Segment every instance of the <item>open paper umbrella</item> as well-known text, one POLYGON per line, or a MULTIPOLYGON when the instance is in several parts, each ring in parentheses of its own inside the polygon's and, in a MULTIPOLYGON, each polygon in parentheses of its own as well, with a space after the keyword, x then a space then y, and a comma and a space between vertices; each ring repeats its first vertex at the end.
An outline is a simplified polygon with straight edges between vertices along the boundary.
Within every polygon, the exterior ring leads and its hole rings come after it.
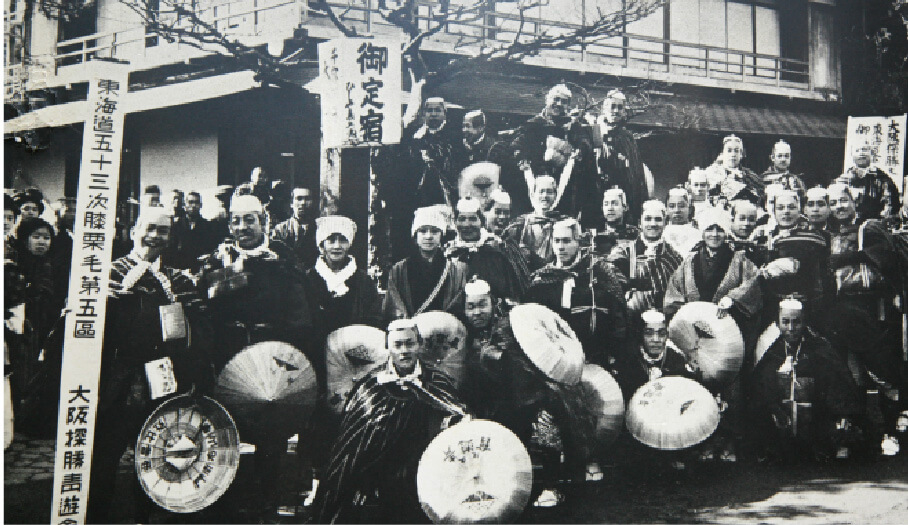
POLYGON ((569 325, 558 314, 544 306, 532 302, 515 306, 509 313, 509 317, 513 332, 518 343, 532 363, 547 377, 563 384, 574 385, 580 380, 584 362, 584 355, 582 345, 569 325))
POLYGON ((459 387, 463 379, 466 354, 467 332, 465 326, 455 317, 449 313, 437 311, 421 313, 413 318, 424 341, 423 351, 420 357, 424 362, 431 365, 449 375, 459 387))
POLYGON ((385 332, 377 328, 363 325, 351 325, 336 330, 329 335, 326 342, 327 380, 327 403, 333 412, 340 414, 355 383, 377 366, 388 360, 389 353, 385 344, 385 332))
POLYGON ((716 401, 707 389, 693 380, 678 376, 666 376, 649 382, 638 389, 629 402, 626 417, 627 428, 638 441, 654 448, 665 450, 678 450, 688 448, 705 440, 714 432, 718 425, 720 416, 716 401))
POLYGON ((530 457, 519 438, 504 426, 488 420, 472 420, 460 423, 442 432, 430 443, 420 459, 417 475, 417 491, 423 510, 434 523, 505 523, 516 519, 523 511, 529 500, 533 477, 530 457))
POLYGON ((230 360, 218 377, 214 397, 224 404, 236 418, 244 434, 248 431, 254 434, 270 434, 275 432, 289 436, 298 430, 300 422, 311 413, 316 401, 317 383, 314 369, 306 357, 292 345, 276 341, 265 341, 245 348, 230 360))
POLYGON ((685 353, 693 366, 701 369, 703 383, 711 388, 720 388, 731 382, 740 371, 744 356, 744 343, 742 335, 735 321, 728 315, 718 319, 718 305, 707 302, 690 302, 681 307, 670 322, 668 330, 670 340, 678 349, 685 353))
POLYGON ((136 445, 135 462, 137 476, 143 489, 156 504, 172 512, 189 513, 204 509, 222 496, 232 483, 239 466, 239 436, 235 423, 223 406, 208 397, 181 395, 165 402, 152 413, 143 426, 136 445))
POLYGON ((598 365, 586 364, 583 368, 580 384, 583 400, 583 405, 595 416, 595 435, 598 446, 605 446, 613 442, 620 432, 624 424, 625 406, 623 395, 620 387, 612 375, 598 365))

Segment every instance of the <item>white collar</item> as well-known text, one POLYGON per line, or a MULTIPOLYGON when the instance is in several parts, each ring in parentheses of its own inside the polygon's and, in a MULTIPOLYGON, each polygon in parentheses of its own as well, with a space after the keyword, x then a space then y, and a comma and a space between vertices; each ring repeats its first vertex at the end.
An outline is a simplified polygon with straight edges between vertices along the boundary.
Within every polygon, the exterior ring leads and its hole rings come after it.
POLYGON ((463 241, 459 235, 453 240, 453 248, 466 248, 473 252, 477 251, 479 247, 483 246, 488 241, 494 238, 494 234, 489 233, 485 228, 480 228, 480 239, 471 242, 463 241))
POLYGON ((640 350, 643 358, 650 366, 654 366, 658 364, 663 360, 666 355, 667 349, 663 349, 662 353, 657 357, 653 358, 649 356, 645 350, 641 346, 640 350))
POLYGON ((161 257, 159 256, 152 263, 143 259, 132 250, 127 257, 136 264, 129 270, 128 270, 121 284, 121 288, 120 293, 125 293, 132 289, 146 272, 150 271, 154 277, 158 280, 168 298, 172 302, 176 302, 176 298, 172 290, 172 284, 170 280, 161 270, 161 257))
POLYGON ((262 243, 257 247, 249 250, 241 248, 235 242, 227 243, 223 243, 218 247, 217 256, 221 261, 223 266, 234 265, 239 272, 243 270, 245 260, 249 258, 255 258, 262 257, 266 260, 274 260, 278 259, 277 254, 270 250, 270 241, 266 234, 262 243), (231 252, 235 252, 236 256, 235 258, 231 252))
POLYGON ((409 382, 418 387, 423 386, 420 377, 422 374, 421 362, 417 359, 413 372, 404 376, 399 375, 393 362, 393 358, 389 357, 386 369, 378 373, 376 377, 379 384, 384 384, 394 382, 399 386, 406 388, 405 383, 409 382))
POLYGON ((329 292, 335 297, 339 297, 344 296, 350 289, 346 285, 346 281, 353 276, 357 268, 357 266, 354 258, 350 257, 348 263, 340 270, 335 272, 329 268, 323 257, 319 257, 314 267, 315 270, 325 282, 329 292))

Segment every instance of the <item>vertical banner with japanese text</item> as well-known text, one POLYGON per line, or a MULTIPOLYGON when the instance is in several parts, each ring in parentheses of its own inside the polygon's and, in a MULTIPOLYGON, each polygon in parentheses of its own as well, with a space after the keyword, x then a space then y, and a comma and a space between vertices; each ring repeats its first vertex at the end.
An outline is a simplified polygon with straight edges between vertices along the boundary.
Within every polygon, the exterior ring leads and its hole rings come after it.
POLYGON ((872 164, 887 172, 898 187, 900 194, 904 194, 904 188, 905 129, 908 116, 904 114, 899 116, 883 117, 848 117, 844 169, 846 170, 854 165, 852 157, 852 149, 858 140, 868 140, 872 149, 872 164))
POLYGON ((321 94, 323 148, 332 148, 354 146, 376 146, 398 143, 401 137, 402 127, 401 95, 402 83, 401 43, 399 38, 343 38, 320 43, 318 47, 320 72, 315 90, 321 94))
POLYGON ((84 523, 87 509, 96 413, 99 400, 99 382, 113 239, 115 235, 116 207, 124 126, 124 102, 128 84, 128 64, 96 60, 89 63, 93 71, 88 84, 87 112, 84 126, 75 220, 73 235, 74 241, 65 327, 58 420, 51 519, 51 524, 72 525, 84 523))

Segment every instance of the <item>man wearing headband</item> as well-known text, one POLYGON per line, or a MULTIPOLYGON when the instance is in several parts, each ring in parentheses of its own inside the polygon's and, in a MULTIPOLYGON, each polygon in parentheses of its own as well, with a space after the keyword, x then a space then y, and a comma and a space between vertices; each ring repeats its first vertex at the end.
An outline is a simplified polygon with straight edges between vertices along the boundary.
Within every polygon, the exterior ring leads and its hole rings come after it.
POLYGON ((476 277, 489 283, 494 294, 498 297, 517 301, 521 299, 528 283, 530 274, 526 260, 518 248, 511 243, 506 243, 486 229, 486 220, 481 211, 479 199, 468 198, 459 200, 456 208, 454 221, 458 236, 450 243, 445 251, 445 257, 450 260, 459 261, 466 265, 468 277, 476 277))
POLYGON ((663 235, 666 241, 680 254, 687 255, 701 239, 702 235, 699 229, 690 223, 690 215, 692 211, 691 199, 686 189, 677 187, 670 189, 666 201, 667 216, 668 220, 663 235))
MULTIPOLYGON (((220 244, 204 262, 199 275, 199 287, 214 326, 212 359, 218 374, 231 358, 249 345, 265 341, 280 341, 302 350, 319 375, 324 366, 324 359, 312 341, 312 314, 306 297, 303 274, 297 267, 292 251, 282 242, 269 240, 267 236, 267 217, 262 203, 253 195, 235 195, 230 201, 229 226, 234 239, 220 244)), ((261 482, 261 512, 270 513, 275 507, 277 473, 286 451, 286 439, 290 437, 276 432, 256 439, 256 476, 261 482)))
POLYGON ((321 484, 314 504, 316 523, 347 523, 363 521, 381 523, 412 523, 426 520, 417 497, 416 475, 422 453, 434 437, 457 418, 468 416, 468 409, 460 400, 453 379, 420 358, 425 343, 413 319, 398 319, 389 324, 385 341, 390 355, 389 360, 372 371, 356 384, 345 406, 339 436, 333 447, 325 481, 321 484), (363 506, 375 508, 377 514, 362 518, 363 506))
POLYGON ((553 244, 557 260, 534 272, 526 300, 544 305, 556 312, 569 323, 583 345, 588 362, 607 367, 609 357, 624 352, 627 335, 627 307, 622 299, 627 285, 626 279, 613 265, 586 248, 581 248, 582 232, 579 223, 572 218, 556 222, 553 229, 553 244))
POLYGON ((795 299, 785 299, 779 303, 776 337, 763 352, 762 348, 756 349, 759 359, 754 369, 749 404, 753 414, 751 421, 758 448, 765 455, 788 461, 834 457, 847 458, 849 441, 853 441, 852 421, 860 415, 862 405, 857 388, 845 361, 826 340, 811 329, 802 304, 795 299))
POLYGON ((663 240, 663 234, 667 213, 665 207, 660 201, 651 200, 643 203, 640 228, 640 235, 634 242, 616 245, 612 250, 608 258, 627 278, 630 289, 626 294, 629 311, 638 314, 650 308, 661 308, 664 295, 669 279, 682 261, 681 255, 663 240))
POLYGON ((304 268, 308 268, 314 264, 319 255, 319 248, 315 238, 316 225, 313 219, 317 213, 318 205, 315 201, 312 191, 308 188, 302 187, 295 187, 291 193, 290 208, 292 212, 291 217, 275 226, 271 233, 271 239, 279 241, 289 246, 293 251, 300 265, 304 268))
POLYGON ((844 351, 860 364, 862 383, 874 386, 880 393, 880 408, 883 415, 885 432, 892 432, 900 411, 908 406, 899 391, 905 392, 908 379, 901 364, 902 342, 901 314, 893 305, 896 295, 893 284, 901 279, 892 269, 891 262, 897 258, 895 247, 891 243, 891 235, 882 220, 869 220, 858 223, 851 189, 844 184, 834 183, 827 190, 833 215, 829 220, 828 232, 831 236, 830 266, 835 280, 835 306, 829 314, 832 340, 838 349, 844 351))
POLYGON ((512 201, 510 194, 500 189, 496 189, 489 194, 489 208, 485 211, 485 215, 490 224, 490 231, 496 235, 503 236, 505 229, 510 225, 512 216, 512 201))
POLYGON ((625 128, 628 116, 626 95, 616 89, 609 92, 602 104, 602 113, 597 122, 602 145, 595 148, 596 168, 605 188, 618 187, 624 191, 629 215, 629 223, 636 224, 640 216, 642 203, 647 199, 649 193, 647 188, 643 165, 635 137, 625 128))
POLYGON ((467 279, 467 268, 461 261, 447 260, 441 247, 442 237, 448 228, 450 209, 443 206, 433 206, 417 209, 412 223, 411 234, 417 253, 395 264, 389 272, 388 289, 384 299, 383 314, 386 320, 412 317, 423 312, 436 310, 449 312, 455 315, 461 315, 463 310, 463 286, 467 279))
POLYGON ((857 217, 861 221, 869 219, 888 219, 897 215, 900 208, 900 201, 898 189, 888 173, 873 163, 873 153, 871 145, 867 139, 859 139, 852 148, 852 164, 835 182, 845 184, 851 189, 854 196, 857 217))
POLYGON ((764 193, 764 185, 760 177, 751 170, 741 165, 745 155, 743 144, 740 138, 734 135, 728 135, 723 140, 723 149, 716 161, 706 169, 708 179, 710 186, 710 194, 713 199, 723 198, 727 201, 738 199, 744 199, 756 203, 760 202, 764 193))
MULTIPOLYGON (((128 447, 134 445, 144 421, 162 402, 192 389, 211 387, 210 379, 204 376, 210 365, 203 358, 210 342, 192 330, 200 325, 187 322, 188 314, 199 317, 189 304, 196 296, 193 281, 184 274, 163 264, 161 258, 169 243, 172 224, 171 216, 162 206, 143 209, 130 233, 133 243, 131 253, 112 262, 104 337, 104 348, 95 444, 91 473, 91 490, 87 520, 92 523, 111 523, 116 479, 121 457, 128 447), (161 308, 179 312, 169 322, 162 317, 161 308), (161 373, 148 373, 149 368, 161 373)), ((148 498, 137 498, 137 522, 146 521, 151 508, 148 498)), ((135 476, 129 478, 136 494, 142 494, 135 476)), ((80 326, 76 329, 95 330, 101 327, 80 326)))
POLYGON ((783 140, 781 140, 774 144, 770 158, 772 165, 762 175, 764 185, 775 184, 780 184, 784 188, 790 190, 795 191, 803 201, 806 192, 806 188, 801 175, 791 173, 789 169, 791 162, 791 146, 783 140))
POLYGON ((567 217, 559 212, 553 210, 557 192, 557 182, 553 177, 543 175, 532 180, 532 196, 534 212, 523 215, 514 220, 504 233, 504 237, 518 246, 525 253, 531 272, 554 260, 554 253, 551 243, 551 237, 552 225, 557 221, 567 217))

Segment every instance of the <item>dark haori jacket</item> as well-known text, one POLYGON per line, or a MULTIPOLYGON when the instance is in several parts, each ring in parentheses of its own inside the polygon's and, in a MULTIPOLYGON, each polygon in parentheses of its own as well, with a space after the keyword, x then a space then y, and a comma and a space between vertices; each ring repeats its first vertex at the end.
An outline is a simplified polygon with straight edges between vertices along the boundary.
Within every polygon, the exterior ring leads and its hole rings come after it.
POLYGON ((574 121, 569 117, 550 117, 545 110, 530 118, 516 132, 511 144, 516 159, 529 161, 534 174, 543 173, 546 169, 545 155, 547 138, 550 136, 567 141, 572 147, 581 149, 581 156, 589 159, 592 146, 592 137, 590 127, 578 121, 574 121))
POLYGON ((446 259, 439 249, 431 263, 427 261, 420 255, 411 256, 395 264, 389 272, 388 287, 382 308, 385 321, 403 318, 410 318, 421 313, 435 310, 448 312, 460 318, 463 316, 464 299, 463 288, 467 281, 467 267, 463 263, 446 259))
POLYGON ((870 219, 886 219, 895 217, 899 214, 900 206, 899 190, 888 174, 877 166, 871 166, 865 170, 859 170, 854 165, 835 181, 846 184, 856 191, 855 207, 859 221, 870 219), (859 176, 859 171, 863 171, 863 175, 859 176))
POLYGON ((764 187, 770 184, 781 184, 784 189, 794 191, 798 194, 800 200, 803 204, 807 188, 803 180, 803 175, 791 173, 790 171, 781 172, 770 166, 762 175, 762 180, 764 187))
POLYGON ((362 497, 371 498, 378 492, 379 503, 390 515, 390 522, 406 522, 420 513, 416 484, 416 472, 423 452, 430 442, 441 430, 442 421, 449 416, 468 413, 459 399, 452 379, 441 371, 420 363, 421 371, 415 380, 400 378, 390 363, 384 363, 356 384, 345 406, 340 431, 314 505, 317 523, 372 521, 376 518, 359 520, 355 513, 354 500, 362 497))
POLYGON ((762 280, 764 287, 764 296, 779 298, 790 295, 802 297, 804 301, 820 301, 833 291, 829 266, 829 242, 826 235, 821 232, 806 229, 800 225, 782 235, 772 233, 766 259, 771 261, 781 258, 791 257, 799 261, 799 269, 795 274, 769 280, 762 280))
MULTIPOLYGON (((312 313, 314 328, 326 336, 337 329, 354 324, 364 324, 377 327, 382 326, 381 303, 377 290, 371 278, 361 269, 357 268, 344 280, 342 285, 332 285, 330 290, 328 283, 319 271, 320 266, 309 269, 306 273, 305 287, 308 300, 312 313)), ((341 274, 345 275, 349 273, 342 270, 341 274)))
POLYGON ((196 307, 197 291, 192 279, 184 273, 163 265, 148 264, 131 254, 115 260, 112 264, 102 360, 99 414, 118 413, 123 410, 147 412, 153 405, 145 372, 145 363, 167 357, 171 359, 177 384, 177 392, 187 392, 194 383, 202 389, 212 385, 207 357, 206 338, 199 335, 211 335, 196 307), (183 304, 184 316, 189 322, 187 337, 164 341, 160 307, 175 303, 183 304))
POLYGON ((644 357, 644 351, 640 345, 624 355, 611 358, 607 368, 621 388, 625 401, 628 402, 639 388, 651 380, 667 376, 679 376, 697 380, 699 375, 690 366, 686 356, 672 345, 667 343, 663 356, 659 359, 651 361, 644 357))
POLYGON ((748 286, 748 282, 757 276, 758 268, 749 260, 744 252, 734 251, 728 244, 724 244, 719 248, 714 256, 710 257, 707 247, 701 243, 694 252, 688 255, 674 273, 667 288, 664 299, 663 313, 670 318, 685 304, 690 302, 703 301, 715 303, 728 295, 734 302, 735 308, 748 317, 752 316, 762 308, 762 298, 759 288, 748 286))
POLYGON ((234 243, 223 243, 206 260, 199 275, 199 292, 207 301, 208 310, 216 331, 218 354, 215 358, 218 370, 234 355, 250 344, 271 340, 282 341, 299 349, 309 356, 308 345, 312 325, 312 313, 305 293, 304 278, 289 247, 278 241, 270 241, 253 250, 239 250, 234 243))
POLYGON ((764 245, 753 240, 745 239, 740 239, 729 235, 728 241, 733 250, 743 252, 745 255, 752 263, 758 267, 762 266, 766 261, 766 249, 764 245))
POLYGON ((665 293, 670 279, 682 261, 682 256, 675 251, 666 241, 660 240, 653 255, 645 257, 646 245, 642 239, 638 239, 632 243, 621 243, 615 246, 607 259, 611 263, 628 278, 628 287, 643 293, 645 304, 642 309, 655 308, 661 310, 665 293), (634 262, 636 278, 631 276, 631 244, 636 255, 634 262))
POLYGON ((201 217, 197 218, 192 226, 188 217, 174 224, 175 236, 176 241, 169 254, 168 259, 175 268, 188 269, 195 272, 201 264, 200 259, 212 251, 220 242, 213 223, 201 217))
POLYGON ((554 223, 569 217, 557 211, 551 211, 541 215, 534 213, 529 213, 518 217, 507 227, 502 235, 503 238, 512 242, 519 248, 526 258, 530 271, 534 271, 554 261, 555 257, 552 245, 552 235, 554 223))
POLYGON ((835 430, 835 422, 841 418, 859 416, 862 409, 859 392, 846 363, 827 340, 808 329, 801 341, 799 351, 788 349, 784 340, 780 337, 771 345, 756 365, 753 371, 748 403, 752 411, 753 422, 760 438, 768 443, 778 438, 778 430, 791 438, 792 432, 792 405, 783 401, 791 399, 792 380, 790 369, 781 371, 790 350, 792 357, 796 381, 795 400, 799 403, 810 403, 810 407, 800 406, 798 410, 798 437, 805 440, 830 441, 835 430))
POLYGON ((623 297, 627 287, 627 280, 615 267, 604 259, 581 251, 573 264, 568 267, 561 267, 550 264, 534 273, 526 301, 538 303, 550 308, 567 321, 582 343, 588 362, 605 366, 607 362, 607 357, 625 352, 628 324, 627 307, 623 297), (565 305, 563 301, 565 286, 571 286, 569 304, 565 305))
POLYGON ((624 223, 617 225, 613 225, 603 221, 596 230, 596 234, 592 241, 595 253, 600 256, 607 257, 619 242, 636 240, 640 235, 640 231, 638 227, 624 223))
MULTIPOLYGON (((638 222, 641 214, 642 203, 648 198, 648 192, 643 164, 639 152, 636 141, 632 133, 622 126, 608 130, 603 138, 604 146, 610 146, 611 154, 605 154, 605 147, 596 149, 596 164, 603 186, 603 191, 616 186, 622 189, 626 195, 630 222, 638 222)), ((602 190, 598 194, 601 198, 602 190)))
POLYGON ((271 233, 271 240, 279 241, 290 247, 301 269, 307 269, 313 266, 319 256, 319 250, 316 243, 315 232, 316 228, 313 222, 302 223, 294 216, 274 226, 271 233))
POLYGON ((450 243, 445 252, 445 257, 451 260, 460 261, 466 265, 468 279, 475 276, 489 283, 493 296, 500 298, 506 298, 516 301, 520 301, 529 283, 530 272, 526 259, 517 247, 511 243, 502 240, 493 234, 489 234, 483 230, 484 234, 480 240, 475 243, 466 243, 456 239, 450 243))
POLYGON ((739 166, 739 172, 733 172, 717 162, 706 169, 710 174, 711 178, 720 175, 719 183, 710 190, 709 195, 715 199, 723 198, 730 202, 737 199, 747 200, 755 204, 759 205, 765 193, 765 187, 761 177, 747 167, 739 166))

